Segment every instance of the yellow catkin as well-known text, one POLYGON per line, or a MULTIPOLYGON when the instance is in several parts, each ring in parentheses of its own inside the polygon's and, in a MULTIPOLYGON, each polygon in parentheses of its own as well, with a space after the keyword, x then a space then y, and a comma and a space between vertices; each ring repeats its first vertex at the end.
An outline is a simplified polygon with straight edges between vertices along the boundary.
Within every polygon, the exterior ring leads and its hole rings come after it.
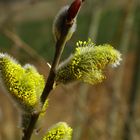
POLYGON ((108 44, 100 45, 96 46, 90 39, 86 42, 85 40, 84 42, 80 41, 76 43, 77 47, 74 54, 67 60, 61 64, 60 65, 57 71, 56 76, 56 82, 65 84, 70 82, 78 80, 81 81, 91 84, 95 84, 101 82, 105 77, 103 73, 103 71, 107 65, 112 65, 110 66, 115 67, 120 64, 121 59, 121 55, 120 52, 115 49, 110 45, 108 44))
POLYGON ((44 137, 43 138, 42 140, 71 140, 72 136, 72 128, 67 125, 68 124, 64 122, 60 122, 51 127, 44 137))
POLYGON ((40 105, 40 97, 45 85, 44 79, 42 75, 40 75, 34 67, 28 64, 23 67, 14 60, 9 55, 5 54, 0 54, 0 68, 1 78, 6 88, 9 92, 10 95, 21 108, 25 111, 32 111, 37 107, 40 105))

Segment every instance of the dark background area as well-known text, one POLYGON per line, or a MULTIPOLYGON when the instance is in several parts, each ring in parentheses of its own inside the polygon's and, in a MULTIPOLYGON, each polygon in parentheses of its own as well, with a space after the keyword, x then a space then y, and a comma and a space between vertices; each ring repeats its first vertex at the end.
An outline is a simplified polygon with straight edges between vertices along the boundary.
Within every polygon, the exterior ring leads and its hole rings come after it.
MULTIPOLYGON (((40 133, 38 135, 34 134, 32 140, 39 140, 44 132, 53 124, 60 121, 66 121, 74 129, 73 140, 140 140, 140 1, 136 0, 86 0, 79 14, 77 21, 77 29, 71 40, 67 44, 64 51, 62 59, 63 60, 69 56, 75 49, 75 43, 79 40, 86 40, 90 37, 96 44, 102 44, 109 43, 122 53, 123 60, 120 66, 114 69, 108 68, 105 71, 107 78, 103 83, 96 85, 89 85, 82 83, 71 84, 66 86, 62 85, 57 87, 56 89, 52 91, 49 97, 49 106, 45 118, 39 121, 37 127, 42 128, 40 133)), ((0 52, 6 52, 16 58, 21 64, 30 63, 36 66, 40 73, 47 77, 49 70, 46 62, 51 63, 54 53, 55 42, 52 33, 52 24, 55 16, 61 7, 70 3, 70 0, 0 0, 0 52)), ((0 82, 0 140, 19 140, 21 132, 18 122, 19 122, 19 112, 11 100, 7 97, 2 85, 0 82)))

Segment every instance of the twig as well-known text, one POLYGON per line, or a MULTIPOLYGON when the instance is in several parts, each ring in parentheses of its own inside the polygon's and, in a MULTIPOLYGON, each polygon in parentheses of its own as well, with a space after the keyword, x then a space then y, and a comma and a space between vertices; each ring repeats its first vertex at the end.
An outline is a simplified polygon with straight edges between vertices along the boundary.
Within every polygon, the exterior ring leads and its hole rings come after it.
MULTIPOLYGON (((55 48, 56 48, 56 49, 53 62, 51 68, 47 81, 45 87, 41 96, 41 99, 42 105, 44 104, 48 96, 53 88, 53 87, 55 80, 55 72, 58 65, 64 48, 66 44, 68 35, 71 27, 73 24, 72 20, 76 17, 79 10, 78 9, 80 9, 81 5, 80 3, 80 5, 77 10, 76 12, 75 9, 73 6, 77 6, 76 4, 78 3, 79 5, 79 0, 75 0, 71 5, 70 8, 67 10, 69 10, 65 22, 60 38, 57 40, 55 48), (68 17, 69 15, 69 12, 71 12, 70 15, 70 17, 68 17), (66 20, 69 19, 71 20, 66 20), (70 11, 69 9, 71 9, 70 11)), ((22 139, 23 140, 30 140, 30 138, 34 129, 34 128, 39 116, 39 113, 35 114, 34 113, 31 117, 29 125, 27 129, 23 131, 24 135, 22 139)))
MULTIPOLYGON (((56 49, 54 58, 52 66, 50 71, 49 76, 46 83, 44 90, 41 96, 41 99, 43 105, 50 92, 53 88, 53 86, 55 78, 55 72, 56 68, 58 65, 62 52, 66 43, 66 39, 67 35, 68 32, 70 27, 68 25, 67 27, 67 31, 63 34, 62 35, 60 39, 60 40, 57 41, 56 45, 56 49)), ((39 113, 35 114, 32 115, 30 123, 27 129, 28 130, 24 130, 24 135, 22 139, 23 140, 30 140, 30 138, 32 134, 35 124, 39 116, 39 113)))

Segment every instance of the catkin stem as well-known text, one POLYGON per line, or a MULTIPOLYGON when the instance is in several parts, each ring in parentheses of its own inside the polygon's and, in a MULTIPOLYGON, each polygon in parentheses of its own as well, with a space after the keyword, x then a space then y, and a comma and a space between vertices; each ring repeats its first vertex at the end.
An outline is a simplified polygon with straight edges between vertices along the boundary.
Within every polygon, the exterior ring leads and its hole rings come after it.
MULTIPOLYGON (((59 40, 57 40, 55 48, 56 48, 56 49, 53 62, 52 65, 47 81, 45 87, 41 96, 41 98, 42 106, 43 106, 48 96, 53 88, 53 87, 55 80, 55 72, 60 60, 62 53, 67 41, 68 35, 69 37, 69 32, 73 24, 73 19, 70 19, 71 20, 66 20, 59 40)), ((37 114, 32 114, 28 127, 23 131, 23 135, 22 140, 30 140, 32 134, 36 123, 38 119, 39 115, 39 113, 35 113, 37 114)), ((71 12, 72 16, 74 11, 74 17, 72 18, 76 18, 77 15, 81 6, 81 2, 80 5, 79 4, 78 8, 75 12, 75 5, 77 8, 77 1, 74 1, 75 4, 71 3, 73 4, 69 7, 71 7, 71 10, 68 12, 71 12)), ((65 19, 69 19, 70 18, 68 17, 65 19)))
MULTIPOLYGON (((54 83, 55 79, 55 71, 59 63, 63 50, 67 41, 67 36, 69 32, 69 30, 71 27, 71 25, 67 24, 66 24, 65 28, 64 26, 65 29, 60 38, 56 43, 56 47, 55 45, 56 49, 54 59, 52 65, 47 81, 43 92, 41 96, 41 99, 42 105, 44 104, 47 98, 50 93, 50 92, 53 88, 54 83)), ((39 115, 39 113, 35 113, 37 114, 33 114, 31 117, 30 122, 28 128, 23 131, 23 136, 22 140, 30 140, 32 134, 36 123, 38 119, 39 115)))

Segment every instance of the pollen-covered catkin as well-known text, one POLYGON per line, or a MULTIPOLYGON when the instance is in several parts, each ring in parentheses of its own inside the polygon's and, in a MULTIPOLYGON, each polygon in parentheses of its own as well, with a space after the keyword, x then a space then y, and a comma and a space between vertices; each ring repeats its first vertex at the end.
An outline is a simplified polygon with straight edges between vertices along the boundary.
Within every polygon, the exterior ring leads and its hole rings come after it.
POLYGON ((81 81, 91 84, 95 84, 101 82, 105 78, 105 74, 104 76, 103 71, 107 65, 112 65, 110 66, 115 67, 120 64, 121 59, 121 55, 120 52, 115 49, 110 45, 106 44, 97 46, 93 44, 89 38, 89 40, 88 42, 84 41, 85 42, 80 41, 76 43, 77 47, 74 54, 70 56, 67 60, 60 64, 56 72, 56 79, 55 79, 57 84, 62 83, 64 84, 78 80, 81 81))
POLYGON ((68 124, 64 122, 60 122, 52 126, 43 138, 43 140, 71 140, 72 136, 72 128, 67 125, 68 124))
POLYGON ((45 85, 45 82, 43 76, 38 73, 36 69, 32 66, 28 64, 26 66, 22 67, 21 65, 8 55, 6 54, 2 54, 1 52, 0 57, 0 73, 1 79, 5 86, 10 96, 18 105, 21 108, 25 111, 27 112, 31 112, 40 106, 40 96, 42 92, 45 85))

